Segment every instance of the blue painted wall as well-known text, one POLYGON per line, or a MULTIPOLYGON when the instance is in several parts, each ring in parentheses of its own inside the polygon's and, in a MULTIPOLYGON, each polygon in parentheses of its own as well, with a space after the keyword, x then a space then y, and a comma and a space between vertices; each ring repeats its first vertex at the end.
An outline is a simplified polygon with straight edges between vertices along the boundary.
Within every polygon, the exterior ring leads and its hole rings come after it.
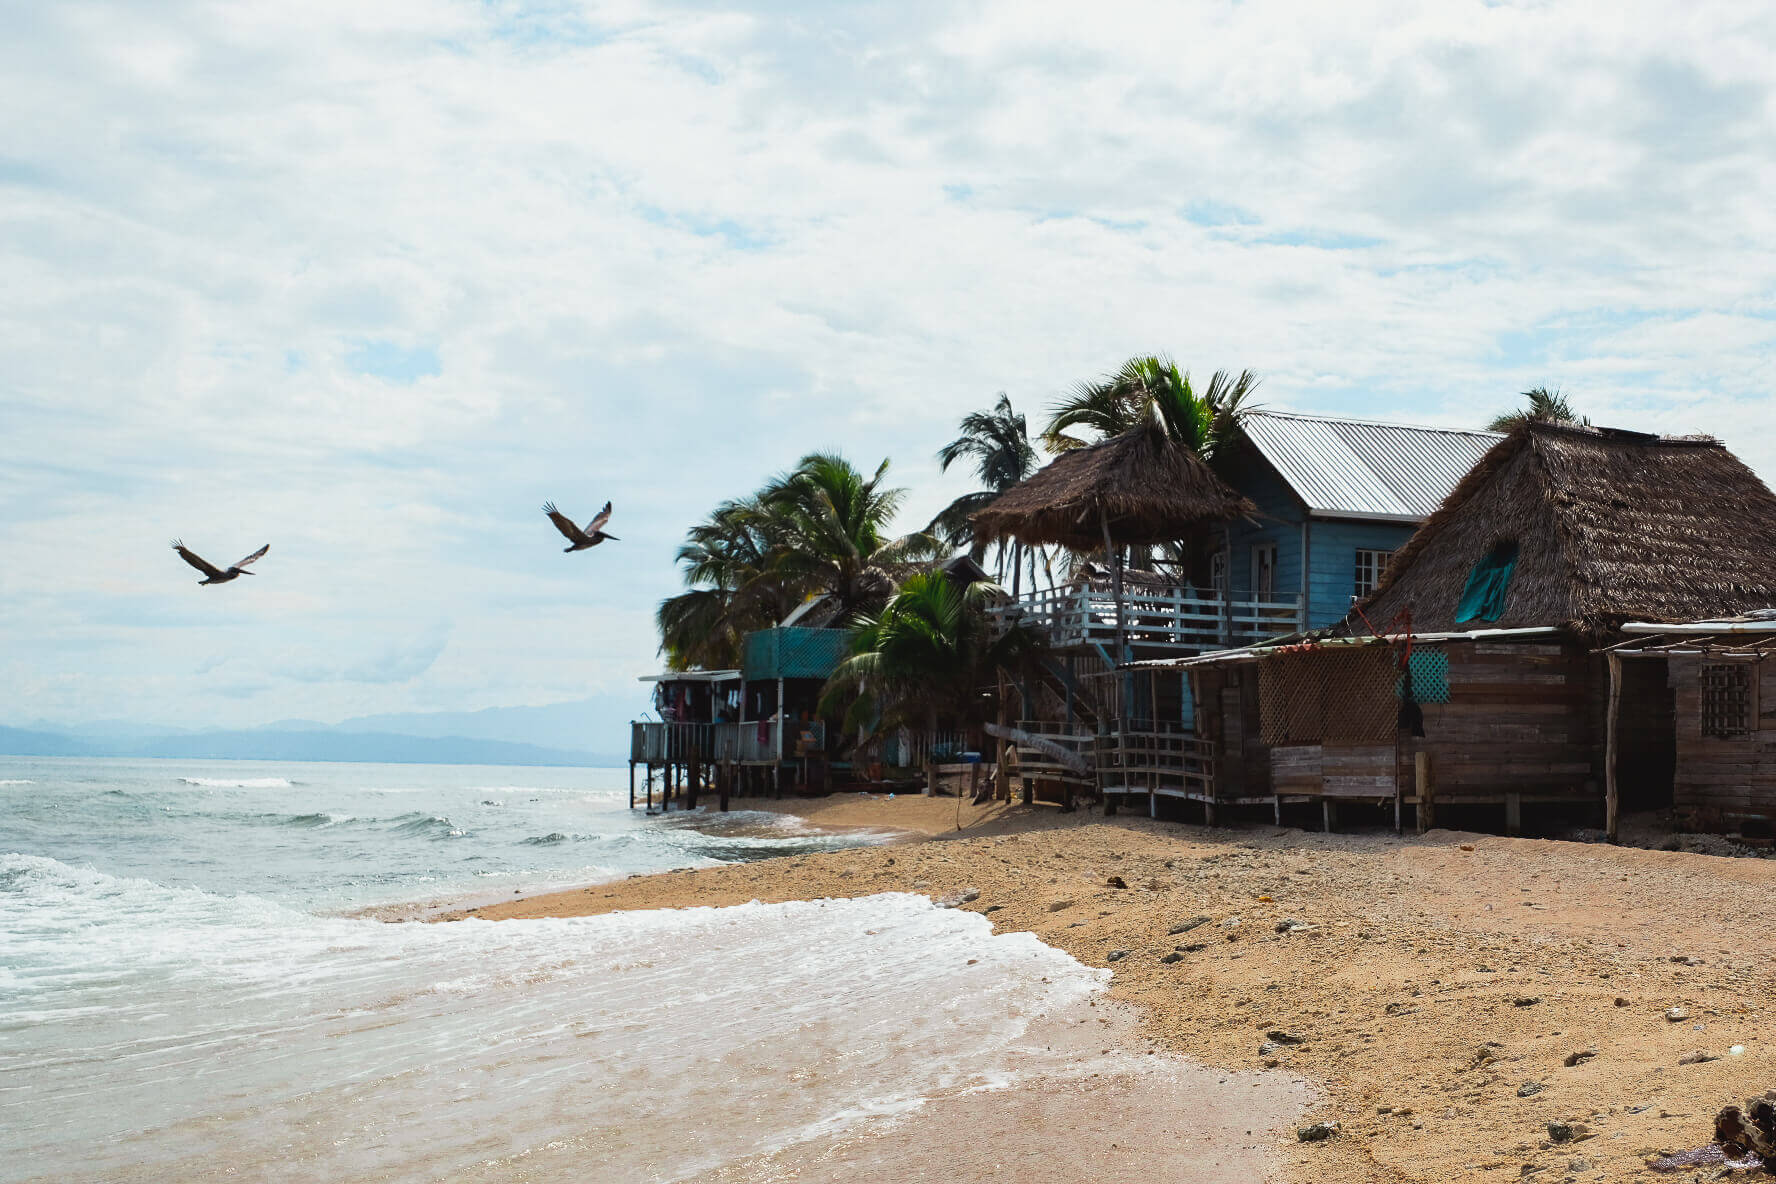
MULTIPOLYGON (((1224 472, 1230 484, 1253 500, 1262 515, 1257 525, 1243 524, 1231 532, 1232 553, 1230 559, 1233 590, 1246 593, 1253 589, 1252 547, 1271 542, 1278 547, 1273 587, 1278 596, 1297 596, 1301 589, 1304 509, 1296 496, 1267 463, 1250 450, 1243 449, 1224 472)), ((1396 550, 1416 531, 1416 524, 1314 519, 1308 527, 1308 628, 1319 628, 1336 622, 1348 614, 1355 585, 1357 549, 1396 550)))
MULTIPOLYGON (((1331 624, 1343 618, 1349 611, 1355 586, 1356 550, 1363 549, 1394 551, 1404 545, 1417 528, 1412 524, 1378 522, 1313 520, 1309 529, 1309 628, 1316 628, 1331 624)), ((1379 629, 1386 622, 1374 622, 1379 629)))

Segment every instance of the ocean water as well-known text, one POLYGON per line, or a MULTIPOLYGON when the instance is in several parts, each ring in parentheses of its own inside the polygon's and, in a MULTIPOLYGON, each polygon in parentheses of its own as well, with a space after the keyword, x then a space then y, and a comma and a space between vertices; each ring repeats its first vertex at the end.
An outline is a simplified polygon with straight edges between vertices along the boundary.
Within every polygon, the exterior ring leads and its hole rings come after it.
POLYGON ((1017 1050, 1046 1042, 1044 1025, 1094 999, 1108 977, 1025 934, 993 935, 985 918, 908 895, 516 922, 388 923, 365 909, 593 882, 634 871, 743 859, 872 840, 816 834, 772 816, 646 818, 627 810, 617 771, 0 759, 0 1181, 174 1181, 693 1180, 912 1113, 933 1099, 1006 1086, 1017 1050))

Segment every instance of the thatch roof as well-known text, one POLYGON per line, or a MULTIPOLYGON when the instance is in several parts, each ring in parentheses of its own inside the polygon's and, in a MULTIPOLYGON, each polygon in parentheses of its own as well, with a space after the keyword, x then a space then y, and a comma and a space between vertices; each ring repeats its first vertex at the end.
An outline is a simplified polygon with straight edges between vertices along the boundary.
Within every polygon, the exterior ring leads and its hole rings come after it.
MULTIPOLYGON (((1776 604, 1776 496, 1716 439, 1662 436, 1535 421, 1518 428, 1489 450, 1393 559, 1375 592, 1358 607, 1376 628, 1384 628, 1401 608, 1409 607, 1415 632, 1494 627, 1561 626, 1594 638, 1629 620, 1665 622, 1730 615, 1776 604), (1519 544, 1501 619, 1458 626, 1453 617, 1474 564, 1506 540, 1519 544)), ((1366 632, 1353 611, 1351 629, 1366 632)))
POLYGON ((1107 514, 1111 538, 1119 545, 1149 545, 1178 540, 1199 524, 1231 521, 1257 513, 1255 505, 1216 476, 1201 459, 1156 428, 1143 427, 1063 455, 971 516, 978 540, 986 542, 1005 537, 1036 545, 1060 545, 1084 552, 1103 548, 1102 514, 1107 514))

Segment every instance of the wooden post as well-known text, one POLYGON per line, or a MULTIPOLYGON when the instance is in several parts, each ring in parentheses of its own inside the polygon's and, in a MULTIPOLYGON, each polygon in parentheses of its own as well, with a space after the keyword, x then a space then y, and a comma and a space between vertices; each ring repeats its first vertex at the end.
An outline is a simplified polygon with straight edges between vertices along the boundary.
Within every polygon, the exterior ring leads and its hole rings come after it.
MULTIPOLYGON (((1100 523, 1107 556, 1111 564, 1116 636, 1116 661, 1119 666, 1126 664, 1128 659, 1123 599, 1122 553, 1113 545, 1106 511, 1100 505, 1100 523)), ((1125 673, 1123 690, 1118 707, 1116 723, 1118 754, 1126 771, 1126 760, 1123 751, 1123 733, 1132 693, 1132 673, 1125 673)), ((1103 795, 1105 816, 1115 815, 1115 806, 1107 792, 1103 795)))
POLYGON ((1422 750, 1414 753, 1414 777, 1417 799, 1416 825, 1418 833, 1423 834, 1434 826, 1434 786, 1431 775, 1430 754, 1422 750))
POLYGON ((1324 832, 1330 833, 1335 830, 1337 817, 1337 807, 1331 798, 1321 797, 1324 832))
POLYGON ((1619 830, 1618 742, 1621 682, 1621 656, 1613 652, 1607 655, 1610 683, 1607 720, 1605 765, 1606 785, 1606 837, 1610 843, 1618 842, 1619 830))
POLYGON ((729 802, 733 776, 733 767, 731 762, 724 762, 717 767, 716 773, 720 812, 729 812, 729 802))
POLYGON ((686 808, 692 810, 696 810, 701 772, 701 758, 700 745, 694 740, 688 752, 686 808))
POLYGON ((781 799, 782 793, 783 772, 782 767, 785 756, 785 734, 787 718, 785 695, 785 679, 780 676, 777 681, 777 705, 776 718, 777 722, 776 749, 776 796, 781 799))
POLYGON ((632 759, 629 763, 628 806, 632 811, 634 804, 635 792, 635 763, 632 759))
MULTIPOLYGON (((994 800, 1010 801, 1010 787, 1008 754, 1010 747, 1010 741, 1001 736, 997 738, 994 800)), ((1002 672, 997 677, 998 705, 998 723, 1002 728, 1008 724, 1007 684, 1002 672)))
POLYGON ((650 814, 653 810, 653 768, 651 763, 646 766, 645 781, 646 809, 650 814))
POLYGON ((1225 647, 1234 646, 1233 629, 1232 590, 1233 578, 1233 555, 1231 547, 1231 528, 1223 527, 1223 552, 1225 556, 1223 567, 1222 610, 1222 629, 1221 644, 1225 647))
POLYGON ((1507 835, 1516 836, 1521 833, 1521 805, 1522 799, 1520 793, 1506 793, 1505 798, 1505 825, 1507 835))

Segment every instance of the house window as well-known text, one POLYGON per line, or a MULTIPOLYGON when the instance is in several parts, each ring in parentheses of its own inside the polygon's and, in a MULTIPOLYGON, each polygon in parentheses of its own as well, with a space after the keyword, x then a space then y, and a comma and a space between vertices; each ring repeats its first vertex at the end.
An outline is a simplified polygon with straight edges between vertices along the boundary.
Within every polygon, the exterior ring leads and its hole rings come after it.
POLYGON ((1371 594, 1379 584, 1381 575, 1392 556, 1392 552, 1372 549, 1359 549, 1355 553, 1355 576, 1353 594, 1353 601, 1360 600, 1371 594))
POLYGON ((1228 553, 1225 549, 1214 553, 1211 559, 1211 585, 1217 594, 1225 592, 1228 587, 1227 575, 1228 571, 1228 553))
POLYGON ((1703 736, 1724 739, 1744 736, 1753 731, 1756 717, 1754 667, 1745 663, 1712 663, 1703 665, 1701 676, 1701 728, 1703 736))

